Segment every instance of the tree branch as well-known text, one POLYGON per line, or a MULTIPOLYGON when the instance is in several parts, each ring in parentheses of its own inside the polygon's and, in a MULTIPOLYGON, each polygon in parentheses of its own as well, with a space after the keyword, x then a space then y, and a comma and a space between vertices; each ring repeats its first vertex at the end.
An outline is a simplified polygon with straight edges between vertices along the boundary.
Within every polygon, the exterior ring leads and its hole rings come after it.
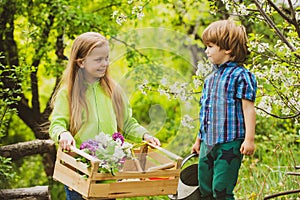
POLYGON ((0 190, 0 198, 3 199, 7 199, 24 200, 28 199, 35 200, 49 200, 51 199, 50 194, 49 186, 36 186, 34 187, 26 188, 8 189, 4 189, 0 190))
POLYGON ((291 12, 292 18, 292 23, 295 27, 298 35, 299 38, 300 36, 300 29, 299 24, 296 18, 296 13, 291 1, 292 0, 288 0, 291 12))
POLYGON ((281 192, 271 195, 264 197, 264 200, 270 199, 273 198, 280 196, 291 194, 295 193, 299 193, 300 191, 300 189, 296 189, 298 190, 291 190, 289 191, 281 192))
MULTIPOLYGON (((32 99, 32 105, 33 111, 37 121, 40 119, 40 106, 38 88, 38 81, 37 77, 38 67, 40 63, 42 56, 44 55, 43 48, 48 39, 51 28, 54 22, 54 16, 51 14, 49 14, 48 19, 49 20, 45 20, 46 22, 45 26, 40 37, 41 38, 39 42, 35 51, 35 56, 34 54, 32 65, 35 69, 30 75, 31 79, 32 99)), ((49 12, 52 13, 53 13, 53 10, 49 12)))
MULTIPOLYGON (((279 37, 291 50, 291 51, 295 52, 296 50, 296 49, 285 37, 282 33, 277 27, 273 21, 265 12, 262 8, 257 0, 254 0, 254 2, 258 9, 260 13, 264 18, 269 26, 274 29, 276 33, 279 37)), ((300 58, 300 55, 295 54, 297 58, 300 58)))
MULTIPOLYGON (((47 126, 49 117, 52 111, 51 104, 51 100, 59 84, 61 79, 59 75, 57 78, 56 76, 56 80, 54 88, 48 100, 45 108, 42 114, 42 120, 44 123, 41 125, 45 125, 46 122, 46 126, 47 126)), ((65 47, 64 46, 63 33, 61 33, 58 37, 57 35, 56 44, 56 49, 55 53, 57 57, 57 64, 63 63, 61 62, 64 60, 68 60, 68 58, 64 55, 64 51, 65 47)))
POLYGON ((288 172, 285 174, 290 175, 300 176, 300 173, 298 172, 288 172))
POLYGON ((113 36, 112 37, 113 39, 123 44, 127 47, 128 47, 136 52, 143 57, 149 62, 152 62, 151 59, 149 59, 147 55, 144 54, 137 49, 132 45, 129 44, 124 41, 117 38, 113 36))
POLYGON ((276 118, 283 119, 291 119, 296 118, 300 116, 300 112, 296 113, 295 115, 285 116, 279 116, 271 113, 262 108, 255 106, 256 109, 260 110, 269 115, 276 118))
POLYGON ((273 83, 273 81, 269 79, 269 80, 271 84, 275 89, 275 91, 279 96, 282 101, 283 101, 286 106, 287 107, 291 110, 293 110, 298 111, 297 107, 293 105, 287 96, 283 94, 275 83, 273 83))
POLYGON ((291 1, 289 0, 288 0, 291 13, 292 19, 290 18, 286 15, 277 7, 275 3, 272 2, 274 1, 268 0, 268 2, 279 14, 281 16, 287 21, 291 24, 293 24, 295 27, 298 35, 300 38, 300 29, 296 19, 296 16, 294 8, 291 1))
POLYGON ((24 142, 3 146, 0 147, 0 156, 5 157, 9 157, 13 159, 11 160, 18 160, 26 156, 48 153, 52 155, 56 155, 56 148, 55 144, 53 140, 31 140, 33 141, 24 142))
POLYGON ((278 12, 280 16, 281 16, 287 21, 292 24, 293 24, 293 21, 286 15, 277 7, 275 3, 272 2, 274 1, 268 0, 267 0, 268 2, 271 6, 272 7, 278 12))

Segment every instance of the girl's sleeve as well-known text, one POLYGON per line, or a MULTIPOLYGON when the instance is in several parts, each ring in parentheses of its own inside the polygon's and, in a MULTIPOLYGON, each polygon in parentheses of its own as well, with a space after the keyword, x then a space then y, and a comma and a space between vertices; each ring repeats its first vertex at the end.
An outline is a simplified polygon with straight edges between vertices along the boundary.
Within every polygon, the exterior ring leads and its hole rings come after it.
POLYGON ((55 100, 54 107, 52 113, 50 126, 49 131, 50 137, 57 143, 59 138, 58 138, 61 133, 68 130, 69 128, 69 116, 70 118, 69 111, 68 100, 67 95, 67 91, 65 90, 61 90, 57 95, 55 100))
POLYGON ((132 117, 132 110, 130 106, 128 101, 125 105, 124 121, 124 125, 123 129, 124 133, 124 137, 132 141, 137 142, 141 142, 143 139, 143 135, 148 132, 145 128, 138 123, 136 119, 132 117))
POLYGON ((257 82, 255 77, 252 73, 248 71, 243 73, 239 76, 238 81, 236 97, 240 99, 244 99, 255 102, 257 87, 257 82))

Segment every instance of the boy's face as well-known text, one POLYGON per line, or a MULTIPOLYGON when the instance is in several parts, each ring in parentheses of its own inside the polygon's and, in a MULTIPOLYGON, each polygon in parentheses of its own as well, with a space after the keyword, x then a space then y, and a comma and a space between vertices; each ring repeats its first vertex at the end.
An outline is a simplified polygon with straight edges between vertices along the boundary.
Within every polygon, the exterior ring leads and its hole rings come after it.
POLYGON ((213 64, 218 64, 216 65, 222 64, 230 60, 230 50, 220 49, 220 47, 215 44, 211 43, 208 43, 207 47, 205 51, 205 52, 207 56, 209 61, 213 64))

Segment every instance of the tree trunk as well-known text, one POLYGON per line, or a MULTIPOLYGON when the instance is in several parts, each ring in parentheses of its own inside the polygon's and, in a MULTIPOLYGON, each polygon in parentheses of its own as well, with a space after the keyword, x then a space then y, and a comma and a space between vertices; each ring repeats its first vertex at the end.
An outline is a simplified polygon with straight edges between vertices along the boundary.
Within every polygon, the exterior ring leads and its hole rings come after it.
POLYGON ((47 176, 51 176, 53 175, 54 165, 56 157, 56 149, 54 141, 50 140, 32 140, 34 141, 22 142, 18 143, 0 147, 0 156, 13 158, 12 159, 13 161, 21 158, 25 156, 35 155, 36 154, 43 154, 43 164, 45 165, 45 169, 48 169, 45 172, 47 176))
POLYGON ((49 153, 55 155, 56 150, 54 141, 50 140, 32 140, 34 141, 22 142, 18 143, 0 147, 0 155, 4 157, 9 157, 13 159, 11 160, 17 160, 25 156, 28 156, 38 154, 49 153))
POLYGON ((0 199, 4 199, 19 200, 50 200, 51 198, 51 197, 48 186, 34 186, 36 187, 26 188, 8 189, 4 189, 0 190, 0 199))

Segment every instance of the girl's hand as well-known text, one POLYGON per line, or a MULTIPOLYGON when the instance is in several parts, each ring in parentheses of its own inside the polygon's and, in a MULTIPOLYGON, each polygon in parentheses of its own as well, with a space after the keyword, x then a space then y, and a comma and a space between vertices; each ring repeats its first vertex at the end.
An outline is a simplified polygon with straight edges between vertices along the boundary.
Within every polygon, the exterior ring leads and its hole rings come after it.
POLYGON ((240 150, 241 153, 245 155, 251 155, 253 154, 255 150, 255 146, 254 141, 245 140, 242 144, 240 150))
POLYGON ((146 133, 145 135, 144 133, 143 140, 146 140, 144 141, 148 142, 154 145, 159 146, 161 145, 159 139, 152 136, 146 133))
POLYGON ((75 145, 75 141, 72 135, 69 131, 66 131, 60 134, 59 144, 60 146, 64 151, 64 149, 69 151, 70 149, 70 145, 76 146, 75 145))

